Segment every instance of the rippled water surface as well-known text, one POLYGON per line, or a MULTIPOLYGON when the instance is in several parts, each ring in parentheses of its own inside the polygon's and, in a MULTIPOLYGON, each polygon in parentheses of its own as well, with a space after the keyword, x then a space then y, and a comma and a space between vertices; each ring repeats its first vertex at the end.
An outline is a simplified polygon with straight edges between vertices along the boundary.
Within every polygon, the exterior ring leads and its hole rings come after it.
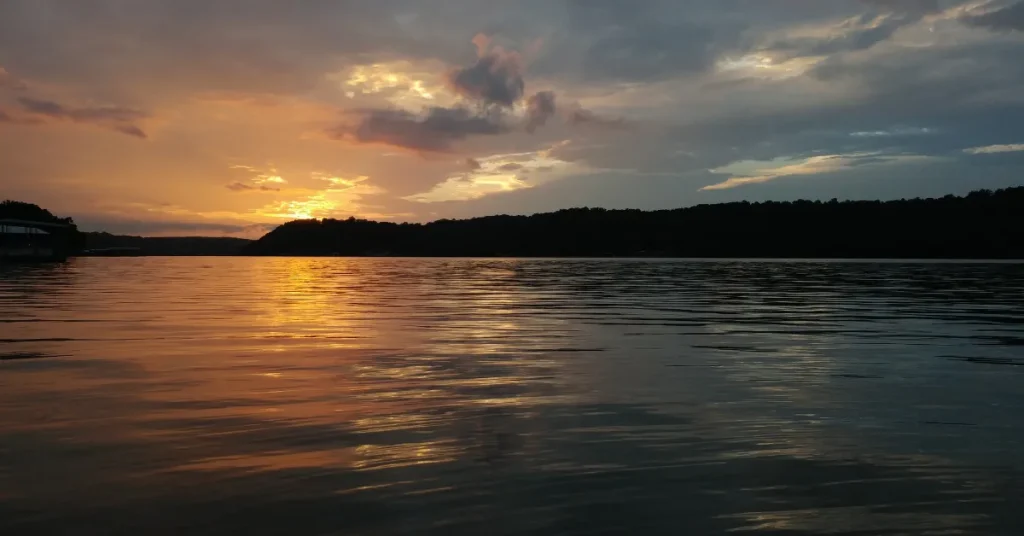
POLYGON ((1024 534, 1024 265, 954 264, 519 260, 93 258, 53 266, 0 266, 0 534, 721 534, 1024 534))

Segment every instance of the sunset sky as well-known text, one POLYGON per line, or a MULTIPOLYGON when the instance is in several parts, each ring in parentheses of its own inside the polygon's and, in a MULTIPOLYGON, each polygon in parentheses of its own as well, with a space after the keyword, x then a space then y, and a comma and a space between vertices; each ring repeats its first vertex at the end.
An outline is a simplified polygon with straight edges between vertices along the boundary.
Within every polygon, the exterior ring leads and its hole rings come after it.
POLYGON ((190 234, 256 236, 289 219, 351 216, 394 221, 424 221, 505 213, 532 213, 576 206, 655 209, 725 201, 934 196, 1024 184, 1024 2, 997 0, 293 0, 0 0, 0 197, 36 203, 62 216, 73 216, 84 229, 148 235, 190 234))

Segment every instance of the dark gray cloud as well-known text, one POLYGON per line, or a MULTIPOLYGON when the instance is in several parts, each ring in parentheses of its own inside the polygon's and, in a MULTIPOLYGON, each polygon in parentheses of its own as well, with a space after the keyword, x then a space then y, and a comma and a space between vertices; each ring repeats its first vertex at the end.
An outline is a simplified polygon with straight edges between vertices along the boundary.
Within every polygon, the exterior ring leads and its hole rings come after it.
POLYGON ((131 136, 142 139, 147 139, 147 134, 135 123, 149 116, 140 110, 114 106, 94 107, 69 107, 53 101, 28 97, 21 97, 17 99, 23 111, 31 116, 29 119, 42 117, 60 121, 94 125, 109 129, 131 136))
POLYGON ((620 128, 626 125, 625 120, 621 118, 617 118, 607 117, 581 107, 576 106, 567 113, 567 121, 572 125, 585 125, 608 128, 620 128))
POLYGON ((526 106, 527 121, 526 128, 528 132, 532 132, 537 128, 546 124, 549 119, 554 116, 557 110, 555 93, 551 91, 542 91, 531 96, 527 99, 526 106))
POLYGON ((477 159, 471 158, 467 158, 465 161, 466 166, 471 170, 475 171, 481 169, 482 165, 477 159))
POLYGON ((490 48, 489 39, 481 34, 474 39, 479 51, 479 57, 474 65, 451 71, 448 75, 448 81, 454 91, 463 96, 490 105, 511 107, 523 97, 525 88, 523 59, 518 52, 505 50, 500 47, 490 48))
POLYGON ((629 25, 644 19, 651 8, 655 7, 655 2, 624 2, 617 0, 565 0, 565 4, 572 25, 577 28, 586 29, 602 28, 611 25, 629 25))
POLYGON ((341 125, 330 130, 328 134, 337 139, 348 139, 359 143, 382 144, 424 152, 451 152, 454 143, 475 136, 497 135, 510 131, 500 114, 494 112, 476 113, 464 108, 452 108, 432 107, 422 116, 404 110, 392 109, 368 110, 358 112, 359 120, 355 125, 341 125))
POLYGON ((609 30, 588 48, 583 59, 583 73, 585 78, 592 81, 648 81, 666 79, 677 75, 705 71, 713 65, 715 57, 713 42, 714 34, 706 27, 682 23, 672 25, 658 22, 644 22, 630 26, 614 27, 609 30))
MULTIPOLYGON (((523 99, 526 84, 524 74, 524 65, 522 57, 518 52, 506 50, 500 47, 492 47, 490 38, 479 33, 473 40, 478 49, 479 59, 473 66, 452 71, 448 75, 448 82, 457 93, 486 106, 513 107, 523 99)), ((525 129, 532 134, 536 129, 545 125, 558 111, 557 96, 554 91, 547 90, 535 93, 525 99, 525 129)), ((567 118, 571 124, 589 123, 605 126, 613 126, 617 123, 577 107, 570 111, 567 118)))
POLYGON ((706 70, 714 63, 715 36, 728 39, 725 34, 734 34, 729 24, 708 25, 701 18, 702 6, 688 5, 682 11, 676 3, 657 0, 638 2, 622 2, 615 0, 568 0, 567 5, 572 27, 581 35, 587 36, 585 49, 579 59, 584 79, 594 82, 607 81, 641 81, 662 80, 682 74, 690 74, 706 70))
POLYGON ((512 172, 521 170, 524 166, 522 164, 514 163, 508 163, 503 165, 498 168, 501 171, 512 172))
POLYGON ((977 15, 968 15, 962 18, 961 21, 971 26, 982 27, 997 31, 1024 31, 1024 0, 997 10, 977 15))

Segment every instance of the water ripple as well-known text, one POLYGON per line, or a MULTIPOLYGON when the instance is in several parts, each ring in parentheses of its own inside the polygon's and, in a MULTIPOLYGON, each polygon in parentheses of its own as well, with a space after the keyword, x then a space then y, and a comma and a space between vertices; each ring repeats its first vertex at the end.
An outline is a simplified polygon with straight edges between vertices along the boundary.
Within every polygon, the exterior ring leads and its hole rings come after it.
POLYGON ((525 534, 992 534, 1024 534, 1022 467, 1024 265, 969 263, 395 259, 251 259, 91 258, 50 266, 0 266, 0 485, 0 532, 7 534, 525 534))

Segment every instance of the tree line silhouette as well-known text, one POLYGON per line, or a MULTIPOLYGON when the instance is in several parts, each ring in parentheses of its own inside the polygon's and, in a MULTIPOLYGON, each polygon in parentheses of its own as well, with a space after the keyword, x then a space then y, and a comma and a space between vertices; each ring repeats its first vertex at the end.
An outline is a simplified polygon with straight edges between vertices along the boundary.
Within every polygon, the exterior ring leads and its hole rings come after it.
POLYGON ((66 230, 49 230, 72 255, 96 248, 135 248, 145 255, 360 256, 544 257, 873 258, 1024 258, 1024 186, 995 191, 979 190, 962 197, 950 195, 941 198, 886 201, 851 201, 739 202, 654 211, 577 208, 527 216, 500 215, 462 220, 445 219, 425 224, 380 222, 357 219, 299 220, 283 224, 256 242, 230 238, 151 238, 80 232, 72 218, 58 217, 34 204, 7 200, 0 202, 0 219, 26 220, 67 225, 66 230))
POLYGON ((995 191, 979 190, 962 197, 950 195, 933 199, 905 199, 890 201, 851 201, 739 202, 654 211, 577 208, 529 216, 500 215, 462 220, 441 220, 425 224, 379 222, 356 219, 297 220, 282 225, 242 250, 247 255, 357 256, 592 257, 621 256, 674 257, 855 258, 1024 258, 1024 186, 995 191))

